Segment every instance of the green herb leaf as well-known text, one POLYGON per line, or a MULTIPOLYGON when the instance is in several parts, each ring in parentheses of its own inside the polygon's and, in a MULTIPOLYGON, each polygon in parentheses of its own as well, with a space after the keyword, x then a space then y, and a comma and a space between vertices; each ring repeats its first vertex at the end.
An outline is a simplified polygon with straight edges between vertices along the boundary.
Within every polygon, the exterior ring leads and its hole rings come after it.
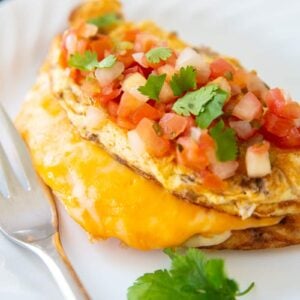
POLYGON ((87 22, 90 24, 96 25, 100 30, 102 29, 106 29, 112 26, 117 25, 120 20, 119 16, 115 13, 107 13, 107 14, 94 18, 88 20, 87 22))
POLYGON ((101 61, 100 61, 97 67, 100 68, 108 68, 112 67, 115 63, 117 59, 115 55, 110 55, 106 57, 101 61))
MULTIPOLYGON (((207 259, 202 252, 196 249, 189 249, 185 254, 181 254, 177 251, 168 249, 164 252, 169 256, 172 261, 171 270, 158 270, 153 273, 148 273, 137 279, 133 286, 128 289, 127 300, 171 300, 175 299, 190 300, 234 300, 237 296, 245 294, 244 292, 240 293, 238 285, 235 280, 228 278, 224 269, 224 261, 219 259, 207 259)), ((246 292, 250 291, 254 284, 251 284, 246 292)))
POLYGON ((172 55, 172 51, 170 48, 162 47, 158 47, 150 50, 146 53, 146 57, 149 62, 152 63, 159 63, 161 59, 162 60, 165 61, 172 55))
POLYGON ((196 87, 196 71, 192 66, 188 66, 185 68, 181 68, 178 74, 173 75, 173 76, 170 82, 171 87, 175 96, 180 96, 185 92, 196 87))
POLYGON ((208 127, 211 123, 215 119, 223 114, 222 108, 228 96, 228 93, 218 88, 217 92, 211 101, 208 102, 205 107, 204 111, 199 114, 196 118, 196 123, 199 127, 203 129, 208 127))
POLYGON ((177 113, 184 116, 188 116, 192 114, 196 116, 201 112, 205 109, 204 108, 205 104, 212 100, 215 95, 216 95, 217 91, 219 88, 216 84, 213 84, 203 87, 198 90, 191 92, 189 92, 182 97, 177 100, 173 106, 172 109, 177 113))
POLYGON ((91 71, 97 68, 109 68, 113 66, 116 61, 116 57, 114 55, 110 55, 105 58, 100 62, 98 62, 97 57, 97 52, 85 51, 84 54, 76 53, 70 57, 69 61, 68 62, 69 66, 73 67, 80 70, 87 71, 91 71))
POLYGON ((159 100, 159 95, 164 82, 166 78, 166 74, 155 76, 157 75, 151 75, 149 76, 145 85, 138 88, 138 89, 143 95, 147 96, 151 99, 153 99, 157 101, 159 100))
POLYGON ((73 67, 80 70, 87 71, 91 71, 95 69, 98 65, 97 55, 95 52, 87 51, 83 53, 85 54, 76 53, 72 55, 71 56, 68 62, 69 66, 73 67))
POLYGON ((218 159, 223 162, 226 161, 234 160, 236 159, 238 150, 236 138, 234 130, 230 128, 225 128, 225 126, 223 120, 220 120, 214 127, 209 130, 210 135, 211 135, 215 142, 217 147, 216 150, 216 154, 218 159))

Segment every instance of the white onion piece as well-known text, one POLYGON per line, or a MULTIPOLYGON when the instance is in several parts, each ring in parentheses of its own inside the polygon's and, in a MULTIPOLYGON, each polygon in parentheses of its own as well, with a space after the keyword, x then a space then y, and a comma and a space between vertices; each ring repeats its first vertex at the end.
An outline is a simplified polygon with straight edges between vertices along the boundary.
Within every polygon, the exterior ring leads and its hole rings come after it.
POLYGON ((190 132, 190 134, 193 140, 197 142, 199 142, 200 136, 201 138, 202 130, 200 128, 196 127, 191 127, 190 132))
POLYGON ((149 67, 144 63, 143 59, 144 57, 144 53, 142 52, 139 52, 132 54, 133 59, 140 65, 145 68, 149 67))
POLYGON ((101 124, 107 117, 107 114, 103 111, 95 107, 91 106, 87 107, 85 122, 86 127, 91 128, 98 128, 101 124))
POLYGON ((252 178, 256 178, 263 177, 271 173, 271 165, 269 155, 269 151, 267 150, 263 151, 259 151, 255 150, 256 145, 255 145, 248 148, 246 154, 246 167, 248 176, 252 178))
POLYGON ((167 103, 172 102, 175 98, 175 97, 171 88, 169 84, 170 83, 165 82, 164 83, 160 92, 159 96, 159 100, 163 103, 167 103))
POLYGON ((82 25, 79 32, 80 36, 85 37, 83 38, 88 38, 92 37, 96 35, 98 31, 98 27, 97 26, 93 24, 85 23, 86 24, 82 25))
POLYGON ((125 68, 123 63, 119 62, 116 62, 112 67, 108 68, 102 68, 96 69, 95 74, 95 75, 101 86, 105 86, 110 84, 111 83, 122 74, 125 68))
POLYGON ((207 63, 202 56, 193 49, 188 47, 181 51, 176 61, 176 70, 178 70, 183 67, 190 66, 192 66, 198 70, 205 70, 209 69, 209 67, 207 63))
POLYGON ((122 84, 122 90, 130 94, 134 97, 142 102, 147 102, 149 99, 150 98, 142 94, 138 91, 138 88, 145 85, 147 80, 146 80, 144 76, 137 72, 132 74, 131 74, 127 77, 125 79, 122 84))
POLYGON ((255 74, 251 73, 250 72, 247 76, 247 78, 246 82, 248 91, 253 93, 258 97, 262 99, 264 99, 265 96, 268 91, 268 89, 261 79, 255 74))
POLYGON ((77 49, 77 39, 76 35, 71 33, 66 36, 65 42, 65 46, 69 54, 71 55, 75 53, 77 49))
POLYGON ((225 162, 217 162, 212 165, 211 166, 210 168, 213 173, 222 179, 226 179, 232 177, 235 173, 239 165, 237 161, 229 161, 225 162))
POLYGON ((141 155, 146 152, 145 145, 143 141, 140 137, 136 130, 135 129, 127 132, 128 140, 129 144, 131 148, 137 155, 141 155))

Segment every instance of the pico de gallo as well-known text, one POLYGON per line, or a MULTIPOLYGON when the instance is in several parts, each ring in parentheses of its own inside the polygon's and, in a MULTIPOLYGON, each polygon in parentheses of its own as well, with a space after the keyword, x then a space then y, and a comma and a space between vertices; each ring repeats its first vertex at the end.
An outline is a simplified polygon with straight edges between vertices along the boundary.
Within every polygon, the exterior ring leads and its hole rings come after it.
POLYGON ((300 106, 279 88, 269 89, 254 71, 249 72, 243 69, 233 60, 220 57, 213 59, 206 58, 191 47, 175 50, 169 47, 167 42, 159 39, 154 35, 130 28, 124 32, 121 40, 116 40, 107 31, 121 21, 111 13, 66 30, 62 39, 60 65, 69 71, 69 75, 81 88, 84 94, 91 98, 97 105, 101 105, 116 124, 127 131, 129 142, 134 150, 141 153, 145 151, 157 158, 173 155, 177 163, 193 170, 202 176, 204 185, 213 189, 223 189, 226 179, 234 175, 241 164, 245 166, 247 175, 254 178, 266 176, 271 173, 271 165, 269 153, 271 144, 281 148, 300 148, 300 106))

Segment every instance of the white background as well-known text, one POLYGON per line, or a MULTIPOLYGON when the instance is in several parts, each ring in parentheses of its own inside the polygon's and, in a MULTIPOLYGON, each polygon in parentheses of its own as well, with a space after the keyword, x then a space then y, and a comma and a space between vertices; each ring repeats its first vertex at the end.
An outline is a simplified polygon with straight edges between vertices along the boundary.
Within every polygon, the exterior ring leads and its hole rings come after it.
MULTIPOLYGON (((240 59, 246 67, 257 70, 263 79, 271 86, 282 86, 296 98, 300 99, 300 2, 296 0, 253 0, 249 1, 233 0, 166 0, 162 1, 146 0, 124 0, 126 16, 133 20, 152 19, 169 30, 175 30, 188 41, 196 45, 209 45, 220 52, 234 56, 240 59)), ((8 0, 0 5, 0 100, 11 114, 15 115, 24 96, 34 81, 38 67, 46 55, 48 46, 52 36, 63 28, 69 9, 79 0, 8 0)), ((65 213, 60 206, 61 216, 61 227, 63 243, 70 258, 79 275, 94 299, 125 299, 127 287, 140 275, 168 265, 168 259, 159 251, 141 252, 121 247, 117 241, 90 243, 85 233, 65 213)), ((276 250, 241 252, 215 252, 208 255, 225 258, 230 275, 236 278, 244 289, 250 281, 256 281, 256 288, 250 295, 241 299, 269 299, 278 300, 285 299, 292 300, 300 299, 300 246, 276 250)), ((0 299, 62 299, 45 267, 29 253, 10 244, 0 234, 0 299)))

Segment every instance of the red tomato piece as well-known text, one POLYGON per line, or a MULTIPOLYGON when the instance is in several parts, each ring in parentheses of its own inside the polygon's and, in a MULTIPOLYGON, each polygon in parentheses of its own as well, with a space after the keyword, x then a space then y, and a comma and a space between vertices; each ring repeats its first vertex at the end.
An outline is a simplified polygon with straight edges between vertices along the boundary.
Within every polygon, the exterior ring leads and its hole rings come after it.
POLYGON ((242 120, 248 121, 252 121, 252 120, 260 117, 262 113, 262 105, 258 98, 257 98, 253 93, 249 92, 243 96, 233 109, 232 114, 233 115, 242 120))
POLYGON ((145 118, 139 122, 139 123, 136 128, 136 130, 138 134, 143 141, 145 145, 147 151, 152 155, 156 157, 162 157, 168 154, 171 146, 169 141, 166 139, 158 135, 154 128, 154 126, 155 122, 149 119, 145 118))
POLYGON ((126 118, 130 117, 139 107, 143 105, 143 102, 140 101, 135 98, 128 93, 124 92, 121 98, 121 99, 117 113, 119 117, 126 118))
POLYGON ((159 123, 159 124, 162 128, 164 133, 164 135, 166 138, 171 140, 175 138, 183 132, 184 132, 188 124, 188 122, 187 118, 178 115, 174 113, 166 113, 161 119, 159 123))
POLYGON ((206 151, 202 148, 190 137, 180 137, 177 141, 176 158, 178 163, 192 169, 200 172, 204 170, 209 164, 209 161, 206 154, 206 151))
POLYGON ((113 46, 111 39, 107 36, 105 35, 101 35, 98 39, 94 40, 93 40, 89 43, 89 47, 91 51, 96 52, 98 57, 98 60, 102 60, 106 51, 111 51, 111 50, 113 46))
POLYGON ((239 138, 246 140, 253 136, 256 131, 251 125, 250 122, 246 121, 230 121, 229 124, 231 128, 233 128, 239 138))
POLYGON ((107 110, 110 116, 115 117, 113 118, 117 117, 118 107, 119 106, 116 102, 112 101, 109 101, 107 105, 107 110))
POLYGON ((264 122, 263 127, 269 132, 273 134, 278 137, 283 137, 288 135, 290 131, 294 126, 294 124, 293 120, 286 119, 278 116, 275 114, 271 112, 267 111, 265 115, 264 116, 264 122))
POLYGON ((147 118, 151 120, 155 120, 155 121, 159 120, 162 115, 160 111, 150 105, 146 103, 144 103, 136 109, 133 113, 130 118, 134 124, 138 124, 143 118, 147 118))
POLYGON ((210 68, 211 72, 210 77, 212 79, 222 76, 227 72, 229 72, 233 74, 235 71, 234 67, 227 61, 224 59, 220 58, 218 59, 217 59, 210 64, 210 68))

